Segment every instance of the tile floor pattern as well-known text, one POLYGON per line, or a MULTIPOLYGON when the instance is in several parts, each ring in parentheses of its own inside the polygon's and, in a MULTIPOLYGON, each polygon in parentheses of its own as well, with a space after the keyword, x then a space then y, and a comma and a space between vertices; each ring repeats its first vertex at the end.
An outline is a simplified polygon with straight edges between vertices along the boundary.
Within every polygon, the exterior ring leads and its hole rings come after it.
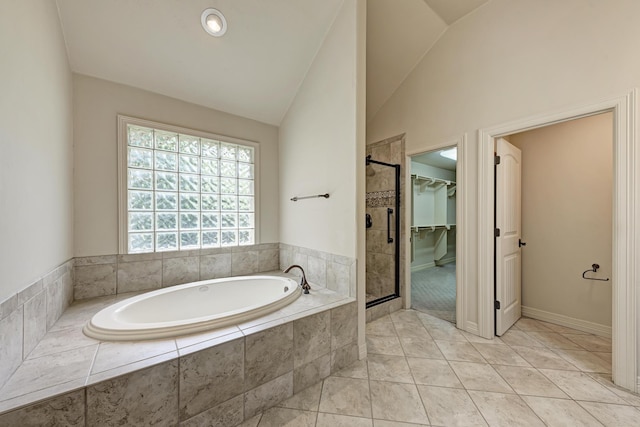
POLYGON ((417 271, 411 273, 411 294, 412 308, 450 322, 455 323, 456 313, 456 263, 449 263, 442 266, 438 266, 417 271))
POLYGON ((299 427, 360 427, 473 426, 640 426, 640 396, 619 389, 610 382, 611 350, 610 340, 571 329, 531 319, 523 318, 502 337, 489 341, 458 330, 448 322, 413 310, 402 310, 367 324, 368 358, 295 395, 279 405, 243 423, 242 427, 294 426, 299 427))

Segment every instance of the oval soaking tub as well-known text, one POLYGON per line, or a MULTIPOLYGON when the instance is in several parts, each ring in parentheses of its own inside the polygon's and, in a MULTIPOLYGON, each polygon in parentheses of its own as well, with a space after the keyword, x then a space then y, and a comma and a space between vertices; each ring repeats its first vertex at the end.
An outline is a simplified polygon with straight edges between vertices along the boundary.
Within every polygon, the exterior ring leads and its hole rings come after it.
POLYGON ((299 297, 301 289, 297 282, 289 278, 274 276, 241 276, 221 279, 206 280, 162 289, 135 296, 114 304, 96 313, 83 329, 86 335, 95 339, 111 341, 126 341, 164 338, 204 331, 240 323, 272 312, 289 304, 299 297))

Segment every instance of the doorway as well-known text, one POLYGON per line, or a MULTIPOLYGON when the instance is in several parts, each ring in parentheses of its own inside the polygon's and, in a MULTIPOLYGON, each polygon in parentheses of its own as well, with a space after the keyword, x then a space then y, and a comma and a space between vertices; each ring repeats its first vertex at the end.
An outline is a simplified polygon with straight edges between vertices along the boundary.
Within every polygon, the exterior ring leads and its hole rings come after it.
POLYGON ((454 146, 411 156, 411 233, 410 237, 411 267, 411 308, 456 324, 456 312, 457 287, 456 278, 456 190, 457 147, 454 146))
MULTIPOLYGON (((496 335, 501 335, 520 315, 509 320, 509 301, 500 301, 512 294, 518 302, 517 312, 524 316, 607 337, 611 336, 612 301, 611 282, 612 243, 613 145, 613 114, 608 112, 509 135, 496 140, 497 151, 511 150, 516 152, 521 166, 521 178, 509 178, 516 193, 511 197, 521 205, 521 221, 511 221, 522 226, 513 238, 513 252, 502 249, 509 238, 509 230, 502 229, 496 240, 496 263, 503 266, 496 269, 496 281, 504 280, 520 288, 509 292, 504 287, 501 297, 497 292, 496 299, 502 306, 496 310, 496 335), (517 271, 521 285, 514 279, 508 280, 506 276, 510 270, 517 271), (504 260, 507 256, 510 262, 518 262, 519 266, 510 269, 504 260)), ((517 163, 513 154, 503 155, 496 171, 506 174, 505 169, 517 170, 509 162, 517 163)), ((504 187, 496 193, 496 207, 503 205, 502 199, 509 197, 504 187)), ((496 208, 497 219, 505 213, 496 208)), ((509 227, 503 219, 500 228, 509 227)))
MULTIPOLYGON (((614 118, 613 169, 613 223, 611 284, 612 288, 612 376, 615 384, 632 391, 637 391, 637 311, 636 292, 637 272, 635 266, 638 249, 635 238, 640 220, 636 196, 640 183, 634 171, 640 166, 640 151, 636 146, 636 115, 635 111, 637 92, 633 90, 624 95, 590 104, 479 130, 479 150, 477 198, 478 202, 477 219, 479 228, 477 238, 478 269, 477 274, 478 283, 477 326, 479 335, 489 339, 493 336, 494 322, 494 234, 494 144, 497 137, 611 111, 614 118)), ((465 215, 466 222, 473 220, 469 215, 465 215)))
POLYGON ((366 308, 399 301, 402 284, 401 266, 403 259, 401 230, 403 222, 403 209, 400 198, 402 191, 401 174, 403 170, 404 144, 404 134, 368 145, 365 161, 366 169, 366 308))

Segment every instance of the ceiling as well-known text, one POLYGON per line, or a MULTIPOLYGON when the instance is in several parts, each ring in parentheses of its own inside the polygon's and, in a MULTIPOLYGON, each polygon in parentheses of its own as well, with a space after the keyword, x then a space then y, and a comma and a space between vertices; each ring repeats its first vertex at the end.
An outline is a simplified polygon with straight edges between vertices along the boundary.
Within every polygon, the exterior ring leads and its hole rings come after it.
POLYGON ((338 0, 114 0, 56 0, 68 52, 70 67, 75 72, 129 85, 270 124, 279 125, 295 95, 343 1, 338 0), (228 23, 227 33, 221 38, 212 37, 203 30, 200 21, 201 11, 212 6, 222 11, 228 23))
MULTIPOLYGON (((290 105, 344 0, 107 0, 56 0, 72 71, 128 85, 274 125, 279 125, 290 105), (200 26, 200 13, 210 6, 222 10, 227 20, 229 29, 223 38, 210 37, 200 26)), ((367 0, 367 121, 379 110, 448 26, 488 0, 367 0)))
POLYGON ((411 157, 411 161, 427 165, 433 166, 438 168, 452 171, 456 171, 456 161, 442 156, 439 154, 443 151, 449 150, 451 148, 446 148, 441 150, 429 152, 417 155, 411 157))
POLYGON ((488 1, 489 0, 367 0, 367 121, 371 120, 433 45, 450 25, 488 1))

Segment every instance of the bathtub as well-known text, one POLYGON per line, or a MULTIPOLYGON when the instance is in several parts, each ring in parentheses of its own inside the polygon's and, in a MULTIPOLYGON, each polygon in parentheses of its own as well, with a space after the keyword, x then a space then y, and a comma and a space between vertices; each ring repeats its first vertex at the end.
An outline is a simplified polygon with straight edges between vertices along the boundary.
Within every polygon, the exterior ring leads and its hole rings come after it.
POLYGON ((300 296, 301 288, 296 281, 288 278, 275 276, 242 276, 220 279, 206 280, 157 290, 132 297, 112 305, 95 314, 83 329, 84 334, 95 339, 110 341, 127 341, 165 338, 210 330, 240 323, 262 316, 288 305, 300 296))

